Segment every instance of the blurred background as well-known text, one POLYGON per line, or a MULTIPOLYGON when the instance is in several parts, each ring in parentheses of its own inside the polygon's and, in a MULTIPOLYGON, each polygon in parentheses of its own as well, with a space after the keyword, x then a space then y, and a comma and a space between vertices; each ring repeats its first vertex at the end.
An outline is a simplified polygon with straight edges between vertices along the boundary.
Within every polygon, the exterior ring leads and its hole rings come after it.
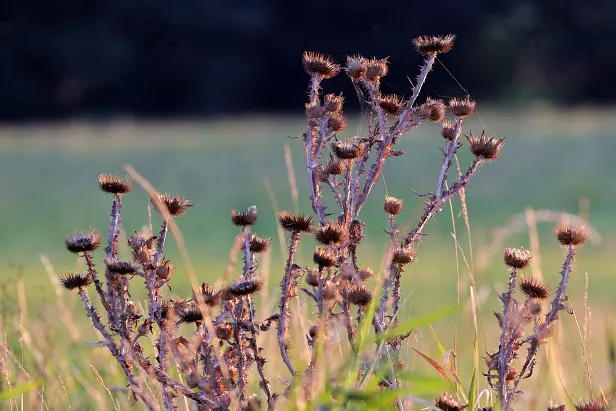
MULTIPOLYGON (((310 211, 301 134, 306 127, 303 112, 309 78, 300 65, 303 50, 321 51, 343 65, 350 54, 390 58, 390 73, 383 81, 383 92, 408 95, 422 60, 410 41, 420 35, 455 33, 458 39, 452 52, 440 56, 420 95, 444 99, 469 95, 478 102, 476 114, 466 123, 465 132, 487 132, 507 139, 500 159, 483 167, 469 186, 466 197, 471 226, 472 252, 458 201, 430 224, 416 264, 404 275, 408 312, 429 312, 447 301, 455 302, 459 289, 468 300, 469 270, 474 272, 487 313, 498 308, 496 292, 503 289, 508 276, 501 262, 502 247, 526 247, 538 253, 533 273, 555 286, 563 252, 551 234, 552 226, 566 214, 587 219, 595 231, 591 241, 579 254, 570 294, 581 310, 586 290, 601 317, 611 319, 614 307, 616 232, 614 176, 616 172, 616 75, 616 2, 560 0, 489 2, 475 0, 431 2, 328 2, 185 0, 181 2, 156 2, 141 0, 7 0, 0 3, 0 270, 0 280, 9 311, 15 301, 15 278, 23 282, 32 313, 41 313, 55 297, 51 278, 84 266, 63 249, 66 234, 93 226, 105 233, 111 200, 97 189, 96 179, 99 173, 123 173, 125 164, 130 164, 160 191, 183 195, 196 205, 178 222, 201 279, 220 282, 237 231, 229 222, 229 209, 257 205, 261 213, 257 233, 275 238, 268 264, 274 289, 283 266, 274 212, 280 209, 310 211), (456 255, 455 234, 466 253, 456 255), (532 242, 535 225, 540 243, 532 242)), ((379 267, 387 242, 387 221, 381 206, 386 193, 405 199, 405 222, 409 227, 422 214, 421 200, 411 192, 433 191, 440 166, 440 126, 426 123, 399 142, 406 155, 390 160, 362 213, 368 227, 361 264, 379 267)), ((148 197, 138 186, 124 201, 123 231, 159 229, 159 218, 148 213, 148 197)), ((365 134, 355 90, 344 74, 324 83, 324 92, 343 93, 349 124, 341 138, 365 134)), ((184 296, 191 290, 175 243, 169 241, 165 254, 179 265, 173 292, 184 296)), ((305 264, 310 263, 312 244, 305 244, 305 264)), ((470 156, 464 152, 459 159, 464 167, 470 156)), ((608 368, 596 372, 605 377, 608 368)))

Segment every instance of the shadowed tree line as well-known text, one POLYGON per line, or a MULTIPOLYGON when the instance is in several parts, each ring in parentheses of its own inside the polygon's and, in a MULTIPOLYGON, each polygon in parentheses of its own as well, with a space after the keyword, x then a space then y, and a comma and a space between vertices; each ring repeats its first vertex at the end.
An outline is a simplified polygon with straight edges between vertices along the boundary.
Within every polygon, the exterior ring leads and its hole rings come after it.
MULTIPOLYGON (((413 51, 410 40, 421 34, 455 33, 458 37, 453 58, 445 54, 441 60, 475 99, 515 105, 529 100, 563 104, 614 102, 616 95, 616 54, 611 53, 616 35, 616 2, 560 0, 487 2, 477 0, 417 3, 339 2, 321 0, 299 3, 280 0, 243 2, 204 0, 185 0, 178 2, 135 0, 10 0, 0 3, 0 120, 48 119, 77 116, 100 118, 120 115, 157 116, 204 116, 231 113, 272 111, 303 112, 306 76, 301 67, 302 50, 322 51, 343 64, 348 54, 389 57, 395 68, 382 84, 385 92, 409 93, 409 78, 422 57, 413 51)), ((442 66, 437 64, 427 93, 434 96, 459 96, 465 94, 442 66)), ((339 76, 330 87, 343 90, 350 102, 355 92, 345 76, 339 76)))

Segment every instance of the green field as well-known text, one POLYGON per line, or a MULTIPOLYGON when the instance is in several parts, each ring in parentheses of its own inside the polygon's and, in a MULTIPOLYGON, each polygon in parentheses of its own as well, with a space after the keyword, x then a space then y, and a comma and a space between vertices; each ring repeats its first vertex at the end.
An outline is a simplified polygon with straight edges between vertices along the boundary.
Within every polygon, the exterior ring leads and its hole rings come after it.
MULTIPOLYGON (((269 264, 263 266, 271 279, 269 287, 274 294, 283 268, 274 212, 279 209, 294 209, 285 157, 285 144, 290 148, 299 192, 299 210, 309 212, 303 143, 295 137, 306 128, 302 118, 251 117, 192 123, 139 123, 120 121, 102 124, 72 123, 0 127, 0 188, 2 193, 0 251, 3 325, 9 347, 28 356, 40 349, 44 367, 34 358, 25 362, 54 380, 56 371, 75 384, 67 389, 74 409, 108 399, 92 395, 88 384, 98 384, 87 364, 94 355, 92 349, 83 347, 78 338, 66 339, 67 330, 56 324, 64 315, 40 256, 47 256, 58 275, 81 266, 64 248, 65 235, 92 226, 104 233, 108 224, 110 197, 100 192, 95 181, 99 173, 123 173, 123 165, 130 164, 160 191, 183 195, 196 205, 178 222, 200 281, 221 282, 236 231, 229 221, 230 209, 256 205, 261 213, 255 231, 262 236, 275 237, 269 264), (31 349, 21 347, 14 330, 25 305, 33 338, 31 349), (53 342, 47 351, 41 349, 38 337, 53 342), (45 329, 37 329, 40 320, 52 325, 45 329), (19 300, 21 278, 25 299, 19 300), (77 373, 87 374, 83 383, 77 373)), ((495 229, 508 225, 513 216, 524 214, 526 208, 586 215, 595 231, 591 241, 579 253, 569 292, 576 312, 582 313, 586 271, 589 279, 588 296, 593 315, 593 358, 599 384, 611 383, 606 363, 605 332, 609 324, 614 324, 616 277, 613 255, 616 245, 616 194, 612 180, 616 173, 616 116, 609 110, 585 110, 557 111, 539 108, 522 112, 482 111, 469 122, 470 129, 479 134, 485 123, 488 133, 507 138, 500 159, 483 167, 469 185, 466 196, 471 226, 474 273, 489 337, 494 333, 492 311, 498 309, 497 291, 503 291, 508 273, 501 263, 502 246, 530 248, 527 230, 507 237, 502 245, 494 240, 495 229)), ((366 224, 366 240, 361 244, 360 263, 378 269, 387 243, 387 219, 381 208, 385 192, 406 200, 402 219, 411 225, 422 212, 421 200, 412 192, 434 191, 440 166, 439 127, 428 123, 404 138, 398 146, 407 153, 389 160, 384 170, 384 180, 379 181, 361 214, 366 224)), ((457 200, 453 202, 454 227, 448 207, 428 227, 415 264, 404 273, 403 285, 406 315, 432 312, 443 306, 456 303, 459 283, 462 314, 469 299, 469 274, 460 253, 457 261, 452 233, 456 233, 467 258, 471 260, 466 231, 457 200)), ((542 274, 548 283, 555 286, 563 252, 551 234, 552 222, 539 224, 542 274)), ((129 233, 149 226, 148 196, 137 186, 123 201, 123 230, 129 233)), ((565 319, 565 327, 572 327, 567 338, 561 332, 558 340, 568 339, 576 353, 566 360, 576 368, 564 378, 565 389, 572 391, 576 377, 582 381, 584 375, 579 354, 579 337, 573 320, 565 319)), ((179 266, 172 283, 174 294, 189 295, 190 285, 175 242, 169 241, 165 254, 179 266)), ((457 324, 460 364, 469 364, 468 320, 463 315, 457 324)), ((446 348, 453 348, 453 317, 436 324, 435 328, 446 348)), ((428 328, 420 332, 410 344, 438 356, 428 328)), ((95 333, 87 328, 83 311, 75 308, 72 314, 86 340, 96 340, 95 333)), ((110 367, 103 376, 112 385, 123 386, 121 375, 110 367)), ((427 374, 432 370, 411 354, 409 364, 427 374)), ((304 241, 304 264, 309 265, 313 241, 304 241)), ((342 136, 362 135, 354 120, 342 136)), ((64 293, 61 298, 70 306, 78 307, 78 298, 64 293)), ((497 341, 488 339, 488 347, 480 347, 480 353, 495 348, 497 341)), ((159 230, 160 218, 152 214, 153 231, 159 230)), ((464 168, 470 157, 464 148, 460 160, 464 168)), ((62 394, 53 391, 54 404, 62 404, 62 394)), ((584 394, 579 385, 575 395, 584 394)), ((105 363, 99 357, 91 362, 105 363)))

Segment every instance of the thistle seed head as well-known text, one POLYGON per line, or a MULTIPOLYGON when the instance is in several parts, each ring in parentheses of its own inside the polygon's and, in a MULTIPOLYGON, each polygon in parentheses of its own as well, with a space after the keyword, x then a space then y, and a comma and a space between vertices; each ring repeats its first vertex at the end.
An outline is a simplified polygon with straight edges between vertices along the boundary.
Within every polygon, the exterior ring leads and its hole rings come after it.
POLYGON ((372 300, 373 294, 367 287, 362 284, 355 284, 357 285, 352 285, 349 289, 345 291, 345 296, 350 303, 361 307, 365 307, 369 305, 372 300))
POLYGON ((359 80, 366 74, 368 62, 365 58, 359 55, 352 56, 347 56, 346 71, 351 80, 355 82, 359 80))
POLYGON ((470 116, 474 111, 476 102, 469 99, 471 98, 467 96, 467 97, 461 100, 454 98, 449 101, 449 106, 451 111, 456 117, 460 118, 464 118, 470 116))
POLYGON ((303 214, 299 214, 291 213, 287 211, 281 211, 277 213, 277 217, 280 224, 283 229, 290 232, 309 233, 312 231, 312 217, 303 214))
POLYGON ((313 258, 314 263, 318 265, 320 269, 321 268, 326 267, 331 267, 335 265, 337 260, 336 255, 332 252, 317 247, 314 253, 313 258))
POLYGON ((394 197, 386 196, 384 204, 384 210, 387 214, 394 215, 398 215, 402 210, 403 204, 403 200, 394 197))
POLYGON ((101 238, 100 233, 96 229, 92 228, 88 231, 82 231, 72 235, 65 239, 65 243, 67 250, 73 253, 90 252, 96 250, 100 244, 101 238))
POLYGON ((182 322, 189 323, 197 323, 203 321, 203 314, 200 308, 196 305, 192 305, 178 311, 179 316, 182 322))
POLYGON ((339 141, 331 144, 332 149, 335 155, 340 159, 355 159, 363 154, 363 146, 360 144, 355 144, 351 142, 347 141, 339 141))
POLYGON ((566 407, 565 405, 558 405, 554 403, 552 399, 550 399, 548 406, 548 411, 565 411, 566 407))
POLYGON ((320 274, 318 270, 312 270, 306 275, 305 280, 307 284, 314 287, 318 287, 320 274))
POLYGON ((337 244, 344 242, 347 238, 344 228, 342 224, 336 222, 328 221, 325 225, 316 229, 314 236, 316 241, 324 245, 337 244))
POLYGON ((199 299, 198 297, 199 293, 203 300, 205 305, 210 307, 214 307, 218 305, 220 301, 221 297, 221 291, 214 291, 214 288, 208 284, 204 282, 200 288, 193 288, 193 297, 198 303, 199 299))
POLYGON ((254 234, 252 234, 249 239, 249 247, 250 251, 256 254, 262 253, 266 252, 269 248, 270 243, 272 238, 261 238, 254 234))
POLYGON ((445 116, 446 107, 442 100, 436 100, 428 97, 425 103, 420 106, 417 110, 417 114, 419 118, 424 119, 429 119, 433 122, 439 122, 443 120, 445 116))
POLYGON ((122 176, 106 174, 100 174, 98 177, 98 183, 101 190, 106 193, 120 195, 128 193, 132 190, 132 184, 131 180, 129 176, 122 176))
POLYGON ((586 225, 572 224, 560 224, 555 227, 555 233, 560 244, 564 246, 579 246, 583 245, 586 241, 589 235, 589 230, 586 225))
MULTIPOLYGON (((188 208, 194 205, 188 200, 179 197, 177 194, 173 197, 166 193, 158 195, 158 199, 166 206, 169 213, 170 214, 175 217, 181 217, 187 210, 188 208)), ((156 201, 152 200, 152 204, 157 205, 156 201)))
POLYGON ((407 246, 408 247, 400 248, 395 250, 392 256, 392 263, 403 265, 411 263, 415 260, 416 252, 413 247, 407 246))
POLYGON ((332 132, 336 133, 341 131, 345 128, 347 124, 347 120, 345 116, 344 116, 339 112, 331 113, 327 121, 327 128, 332 132))
POLYGON ((332 113, 341 111, 343 106, 344 99, 342 95, 327 94, 324 99, 324 108, 326 112, 332 113))
POLYGON ((455 122, 448 121, 444 121, 442 124, 441 135, 445 140, 452 141, 454 140, 456 133, 456 126, 455 122))
POLYGON ((228 340, 232 338, 233 332, 233 326, 229 323, 224 323, 217 325, 215 331, 217 337, 222 340, 228 340))
POLYGON ((520 279, 520 287, 521 291, 525 294, 528 299, 538 299, 542 300, 548 298, 550 290, 548 286, 540 280, 532 277, 528 277, 522 276, 520 279))
POLYGON ((334 175, 339 175, 343 174, 346 170, 346 164, 345 162, 338 159, 332 158, 330 158, 326 164, 324 170, 327 174, 334 175))
POLYGON ((318 75, 322 79, 328 79, 334 77, 339 73, 340 69, 339 65, 334 62, 330 57, 327 57, 320 53, 309 51, 303 52, 302 60, 302 64, 306 72, 311 75, 318 75))
POLYGON ((377 102, 383 111, 390 115, 394 116, 398 116, 401 114, 403 107, 403 101, 398 95, 394 94, 389 94, 391 95, 386 95, 378 98, 377 102))
POLYGON ((494 160, 499 156, 502 146, 504 138, 499 139, 495 136, 487 137, 483 131, 481 137, 477 137, 471 134, 467 138, 471 153, 477 157, 487 160, 494 160))
POLYGON ((239 280, 227 286, 223 292, 223 298, 228 299, 232 299, 230 298, 225 298, 225 296, 231 296, 232 298, 239 297, 250 295, 256 292, 260 291, 264 284, 263 278, 259 277, 251 277, 253 278, 243 279, 239 280))
POLYGON ((574 404, 576 411, 603 411, 608 409, 607 404, 605 404, 601 398, 598 398, 593 400, 580 400, 574 404))
POLYGON ((453 397, 449 393, 445 392, 440 395, 439 397, 434 400, 433 404, 437 407, 444 411, 460 411, 468 407, 468 405, 464 405, 459 401, 453 397))
POLYGON ((92 277, 87 273, 72 273, 68 272, 60 280, 63 287, 68 290, 78 289, 89 286, 92 282, 92 277))
POLYGON ((380 59, 373 58, 368 60, 366 64, 366 71, 365 76, 368 80, 373 81, 379 80, 382 77, 386 76, 388 73, 388 58, 380 59))
POLYGON ((448 35, 428 36, 420 36, 414 39, 413 40, 413 44, 418 53, 426 56, 449 52, 452 48, 455 42, 456 36, 452 34, 446 34, 448 35))
POLYGON ((159 265, 156 269, 156 276, 158 280, 168 280, 171 278, 173 271, 175 267, 171 264, 169 260, 163 260, 162 264, 159 265))
POLYGON ((233 209, 231 211, 231 220, 234 225, 241 227, 254 225, 256 222, 258 217, 257 210, 256 206, 250 206, 244 211, 240 211, 233 209))
POLYGON ((117 274, 124 275, 133 274, 137 271, 137 267, 133 263, 129 261, 120 261, 115 259, 105 258, 105 263, 109 271, 117 274))
POLYGON ((505 248, 504 253, 504 261, 505 265, 509 267, 514 269, 518 269, 522 270, 528 267, 532 256, 528 250, 523 249, 505 248))
POLYGON ((325 108, 317 101, 314 102, 305 104, 305 109, 307 118, 310 119, 318 119, 322 117, 325 113, 325 108))

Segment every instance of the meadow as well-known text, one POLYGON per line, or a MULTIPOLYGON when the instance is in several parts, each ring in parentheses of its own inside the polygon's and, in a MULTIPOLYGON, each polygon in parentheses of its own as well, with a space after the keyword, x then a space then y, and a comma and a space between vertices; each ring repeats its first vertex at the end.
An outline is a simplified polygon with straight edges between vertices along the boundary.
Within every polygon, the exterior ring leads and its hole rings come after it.
MULTIPOLYGON (((83 269, 83 264, 63 248, 65 235, 92 226, 104 233, 108 225, 110 198, 99 190, 96 183, 99 173, 123 173, 129 163, 157 189, 189 198, 195 205, 178 223, 200 282, 222 283, 237 230, 230 224, 230 209, 257 205, 260 215, 255 229, 261 236, 274 237, 272 249, 259 269, 267 273, 269 291, 260 307, 275 307, 285 256, 274 213, 283 209, 310 212, 303 147, 299 135, 306 128, 303 118, 255 116, 199 122, 137 122, 122 120, 106 123, 83 122, 0 127, 0 188, 2 193, 0 223, 4 234, 0 238, 0 328, 4 341, 1 350, 2 392, 35 381, 36 389, 4 400, 9 409, 32 409, 33 404, 46 409, 128 409, 131 405, 120 370, 102 347, 87 345, 98 340, 74 294, 61 289, 53 280, 68 270, 83 269)), ((498 347, 496 322, 491 313, 499 307, 497 293, 505 290, 508 274, 501 260, 503 247, 524 247, 535 253, 534 275, 542 275, 548 284, 556 285, 563 252, 551 232, 560 212, 582 215, 594 230, 589 242, 578 254, 568 292, 576 316, 566 316, 551 346, 540 354, 539 385, 521 384, 532 410, 552 396, 559 400, 588 395, 590 389, 581 354, 584 340, 592 368, 592 390, 596 397, 599 384, 607 394, 614 393, 614 361, 608 351, 614 336, 616 280, 613 255, 616 245, 615 192, 612 179, 616 172, 616 117, 612 110, 592 109, 558 110, 541 107, 523 110, 482 110, 471 118, 466 128, 478 132, 484 129, 507 139, 499 160, 483 166, 465 193, 471 230, 470 243, 457 199, 428 226, 415 263, 405 270, 402 280, 404 317, 422 316, 454 304, 457 313, 435 321, 414 333, 407 345, 442 361, 439 345, 456 351, 459 374, 466 385, 472 372, 470 294, 471 272, 476 285, 481 314, 479 355, 498 347), (533 213, 550 221, 528 224, 533 213), (538 234, 540 249, 531 240, 538 234)), ((415 193, 433 190, 440 165, 440 126, 428 124, 406 136, 398 145, 405 154, 388 162, 362 213, 366 226, 366 239, 362 244, 361 263, 379 270, 388 243, 387 220, 382 204, 386 193, 405 200, 401 223, 415 222, 424 208, 415 193)), ((124 200, 122 230, 127 233, 160 224, 157 215, 148 215, 148 195, 138 186, 124 200)), ((431 382, 413 393, 429 401, 446 387, 436 371, 416 353, 404 347, 409 370, 431 382)), ((164 254, 178 264, 170 293, 187 296, 192 289, 176 244, 170 240, 164 254)), ((314 244, 305 241, 299 257, 308 265, 314 244)), ((352 118, 343 137, 363 134, 352 118)), ((267 364, 272 380, 281 364, 279 360, 267 364)), ((464 162, 471 156, 463 148, 459 161, 464 162)), ((305 337, 298 331, 295 336, 298 347, 305 337)), ((480 389, 486 388, 485 378, 479 376, 480 389)), ((261 320, 269 315, 268 308, 262 308, 261 320)), ((304 310, 312 311, 306 300, 304 310)))

